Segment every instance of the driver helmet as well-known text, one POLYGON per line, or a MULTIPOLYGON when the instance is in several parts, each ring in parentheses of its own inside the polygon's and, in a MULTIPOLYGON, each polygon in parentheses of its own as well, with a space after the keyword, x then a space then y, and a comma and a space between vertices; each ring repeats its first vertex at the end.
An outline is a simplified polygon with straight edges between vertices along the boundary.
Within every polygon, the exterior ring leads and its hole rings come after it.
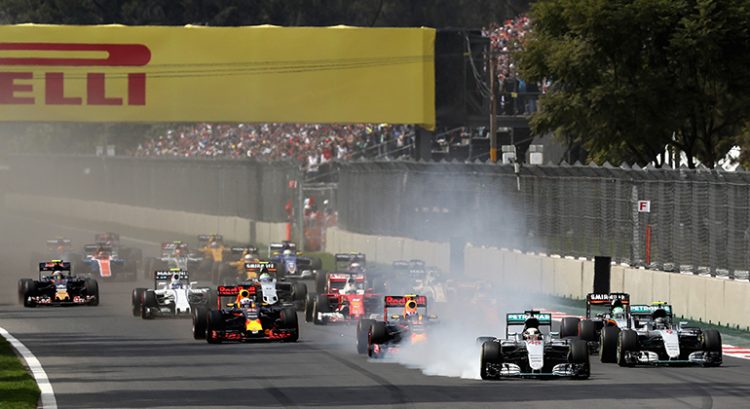
POLYGON ((282 254, 284 255, 282 256, 290 256, 292 255, 292 251, 289 249, 285 249, 282 254))
POLYGON ((62 254, 66 252, 66 249, 64 245, 58 245, 56 249, 58 254, 62 254))
POLYGON ((350 264, 349 269, 350 271, 355 272, 359 272, 363 270, 361 264, 357 262, 354 262, 350 264))
POLYGON ((666 319, 663 317, 659 317, 654 320, 654 327, 657 329, 662 329, 666 328, 667 324, 666 319))
POLYGON ((252 301, 249 297, 245 297, 239 300, 239 308, 244 309, 248 309, 252 307, 252 301))
POLYGON ((62 272, 63 271, 57 270, 53 272, 52 277, 53 281, 57 283, 59 283, 63 281, 65 277, 64 276, 62 272))
POLYGON ((218 241, 214 240, 210 242, 210 247, 213 248, 218 248, 219 246, 219 245, 218 241))
POLYGON ((271 275, 264 271, 264 272, 260 274, 259 280, 260 282, 265 284, 267 283, 271 283, 273 280, 271 276, 271 275))
POLYGON ((182 286, 182 282, 181 282, 179 274, 174 274, 172 277, 170 284, 170 287, 173 289, 181 288, 182 286))
POLYGON ((253 261, 253 258, 251 254, 246 254, 243 258, 245 262, 249 262, 248 263, 253 261))
POLYGON ((541 332, 537 328, 533 327, 530 327, 523 331, 523 338, 526 340, 537 340, 541 336, 541 332))
POLYGON ((623 319, 625 316, 625 311, 623 307, 621 306, 616 306, 612 308, 612 317, 616 319, 623 319))
POLYGON ((351 275, 347 280, 346 284, 344 288, 344 292, 349 293, 350 293, 356 290, 356 281, 353 276, 352 278, 351 275))
POLYGON ((418 313, 417 312, 417 303, 414 299, 410 299, 405 303, 404 310, 404 314, 405 318, 407 318, 416 317, 418 313))
POLYGON ((178 247, 175 248, 175 255, 178 256, 182 256, 182 252, 183 252, 182 248, 178 246, 178 247))

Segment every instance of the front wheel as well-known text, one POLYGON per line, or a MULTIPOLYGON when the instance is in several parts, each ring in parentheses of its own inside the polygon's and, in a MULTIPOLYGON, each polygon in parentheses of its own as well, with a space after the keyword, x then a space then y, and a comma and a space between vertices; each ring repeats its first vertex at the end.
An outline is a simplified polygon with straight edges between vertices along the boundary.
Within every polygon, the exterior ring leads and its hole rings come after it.
POLYGON ((141 305, 143 298, 143 293, 147 290, 144 288, 137 288, 133 290, 131 297, 132 311, 132 315, 137 318, 140 314, 141 309, 141 305))
POLYGON ((499 342, 489 341, 482 344, 482 348, 480 362, 480 376, 482 380, 498 379, 497 375, 491 374, 488 370, 489 365, 497 365, 502 364, 503 360, 499 342))
POLYGON ((198 340, 206 338, 207 323, 207 319, 208 311, 202 307, 196 306, 194 310, 192 315, 193 327, 193 333, 194 339, 198 340))
POLYGON ((599 355, 601 363, 617 363, 617 351, 618 337, 620 333, 620 329, 618 327, 610 326, 602 328, 600 339, 599 355))
POLYGON ((634 352, 638 350, 638 336, 636 332, 632 330, 627 329, 620 332, 618 340, 616 355, 617 364, 622 367, 634 366, 628 359, 628 352, 634 352))
POLYGON ((85 285, 86 293, 90 296, 94 296, 94 299, 87 305, 94 306, 98 306, 100 303, 100 295, 98 286, 98 282, 94 279, 86 279, 85 285))
POLYGON ((358 323, 356 331, 357 345, 357 350, 358 354, 366 354, 368 350, 368 331, 374 320, 370 319, 361 319, 358 323))

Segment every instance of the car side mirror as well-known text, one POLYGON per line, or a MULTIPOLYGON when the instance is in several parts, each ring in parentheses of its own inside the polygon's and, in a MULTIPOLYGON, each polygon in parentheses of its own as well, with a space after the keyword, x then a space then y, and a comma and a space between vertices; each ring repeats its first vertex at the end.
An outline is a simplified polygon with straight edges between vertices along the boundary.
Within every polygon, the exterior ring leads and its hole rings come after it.
POLYGON ((680 321, 679 324, 681 326, 686 326, 688 325, 688 321, 680 321))
POLYGON ((401 316, 397 314, 393 314, 392 316, 391 314, 391 319, 399 319, 400 317, 401 316))
POLYGON ((190 284, 192 286, 194 286, 198 284, 198 282, 196 281, 191 281, 190 284))

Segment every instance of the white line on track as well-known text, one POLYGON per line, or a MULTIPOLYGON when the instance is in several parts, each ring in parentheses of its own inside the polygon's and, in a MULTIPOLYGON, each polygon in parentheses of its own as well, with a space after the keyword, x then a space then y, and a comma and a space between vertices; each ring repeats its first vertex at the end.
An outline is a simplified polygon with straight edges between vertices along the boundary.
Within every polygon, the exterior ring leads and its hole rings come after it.
POLYGON ((43 368, 40 362, 26 346, 13 336, 5 329, 0 326, 0 333, 23 358, 31 372, 41 392, 41 405, 43 409, 57 409, 57 404, 53 388, 46 373, 43 368))

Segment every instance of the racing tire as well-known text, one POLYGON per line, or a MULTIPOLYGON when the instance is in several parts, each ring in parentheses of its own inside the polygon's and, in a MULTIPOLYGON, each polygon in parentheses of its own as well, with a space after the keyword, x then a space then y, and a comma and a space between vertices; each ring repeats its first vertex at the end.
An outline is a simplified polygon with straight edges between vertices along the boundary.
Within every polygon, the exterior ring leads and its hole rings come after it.
POLYGON ((204 307, 200 306, 196 306, 193 311, 192 318, 193 333, 194 339, 199 340, 206 338, 207 323, 208 315, 208 310, 204 307))
POLYGON ((24 279, 20 279, 18 285, 18 298, 19 304, 23 305, 26 297, 26 294, 33 284, 34 280, 26 278, 24 279))
POLYGON ((284 329, 293 331, 291 336, 283 340, 286 342, 297 342, 299 338, 299 327, 297 313, 294 308, 286 308, 280 312, 280 318, 283 330, 284 329))
POLYGON ((563 339, 570 337, 579 337, 579 324, 581 320, 575 317, 563 317, 560 326, 560 338, 563 339))
POLYGON ((610 326, 602 328, 600 339, 599 354, 600 362, 605 363, 616 363, 617 361, 618 338, 621 330, 617 327, 610 326))
POLYGON ((141 319, 152 319, 154 314, 150 309, 158 307, 155 291, 151 290, 146 290, 143 294, 143 298, 141 306, 141 319))
POLYGON ((147 290, 144 288, 137 288, 133 290, 131 297, 132 311, 132 315, 135 317, 139 317, 141 310, 141 305, 143 298, 143 293, 147 290))
POLYGON ((304 302, 308 293, 307 286, 303 283, 297 282, 292 285, 292 297, 293 301, 304 302))
POLYGON ((28 287, 25 292, 23 298, 23 306, 27 308, 32 308, 36 307, 36 303, 32 301, 29 301, 29 297, 34 296, 36 292, 36 282, 32 282, 28 287))
POLYGON ((327 274, 326 273, 320 272, 316 277, 315 284, 316 282, 316 291, 319 295, 320 294, 326 293, 327 278, 327 274))
POLYGON ((702 343, 704 351, 712 355, 711 361, 704 363, 704 366, 709 367, 715 367, 720 366, 723 360, 723 351, 721 333, 717 330, 711 329, 703 330, 703 338, 702 343))
POLYGON ((356 331, 357 345, 357 350, 358 354, 366 354, 368 351, 368 331, 374 320, 370 319, 360 319, 358 323, 356 331))
POLYGON ((616 355, 617 364, 622 367, 630 367, 634 365, 626 360, 627 352, 638 351, 638 336, 636 332, 627 328, 619 333, 616 355))
POLYGON ((209 311, 207 319, 206 338, 207 343, 212 344, 218 344, 222 342, 222 339, 218 337, 212 337, 211 334, 214 331, 224 331, 224 322, 223 317, 221 311, 215 310, 209 311))
POLYGON ((313 320, 314 316, 314 312, 315 296, 311 294, 308 294, 305 301, 305 321, 309 323, 314 321, 313 320))
POLYGON ((578 335, 580 339, 589 342, 594 342, 598 341, 596 331, 596 327, 595 323, 591 320, 580 320, 578 327, 578 335))
POLYGON ((309 265, 310 270, 318 271, 322 269, 322 262, 321 258, 317 257, 309 257, 310 261, 310 267, 309 265))
POLYGON ((209 289, 207 293, 206 304, 209 310, 210 309, 216 308, 220 308, 222 307, 218 305, 219 299, 218 295, 214 289, 209 289))
POLYGON ((498 379, 497 377, 489 374, 487 370, 488 364, 503 364, 503 358, 500 343, 492 341, 482 343, 480 359, 480 375, 481 379, 486 380, 498 379))
POLYGON ((324 317, 319 317, 319 313, 325 313, 330 312, 330 307, 328 302, 328 298, 325 294, 321 294, 317 296, 313 309, 313 323, 317 325, 326 325, 328 320, 324 317))
POLYGON ((85 280, 85 287, 87 295, 90 295, 95 297, 93 301, 92 301, 87 305, 91 306, 98 306, 100 303, 100 294, 98 286, 98 282, 93 278, 89 278, 85 280))
POLYGON ((573 340, 570 345, 569 358, 568 356, 569 363, 582 365, 584 370, 575 377, 577 379, 588 379, 590 376, 590 360, 587 342, 582 340, 573 340))
POLYGON ((377 321, 373 320, 368 331, 368 339, 370 344, 381 344, 386 343, 389 339, 387 331, 386 324, 384 321, 377 321))

